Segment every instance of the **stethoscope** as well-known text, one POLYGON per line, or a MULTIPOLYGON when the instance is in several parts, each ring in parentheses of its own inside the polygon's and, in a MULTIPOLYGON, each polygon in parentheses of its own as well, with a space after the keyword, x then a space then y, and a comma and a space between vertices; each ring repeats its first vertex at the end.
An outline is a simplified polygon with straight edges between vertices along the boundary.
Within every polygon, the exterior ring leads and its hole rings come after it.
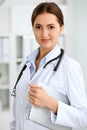
MULTIPOLYGON (((44 68, 46 68, 47 65, 52 62, 58 59, 59 59, 53 70, 55 72, 56 72, 58 68, 62 58, 64 54, 64 50, 62 48, 60 54, 56 57, 47 62, 43 67, 44 68)), ((27 67, 27 62, 26 62, 20 72, 15 84, 12 92, 11 91, 11 96, 16 96, 16 87, 23 73, 27 67)))

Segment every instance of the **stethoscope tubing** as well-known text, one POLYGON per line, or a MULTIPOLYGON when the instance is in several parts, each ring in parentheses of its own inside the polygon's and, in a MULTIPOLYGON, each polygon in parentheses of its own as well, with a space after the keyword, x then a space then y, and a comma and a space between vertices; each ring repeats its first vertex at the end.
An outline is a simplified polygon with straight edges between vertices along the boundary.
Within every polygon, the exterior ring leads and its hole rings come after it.
MULTIPOLYGON (((56 72, 58 68, 62 58, 64 54, 64 50, 62 48, 60 53, 61 54, 56 57, 47 62, 43 67, 44 68, 46 68, 47 65, 52 62, 58 59, 59 59, 56 65, 53 70, 55 72, 56 72)), ((19 81, 23 73, 27 67, 27 62, 26 62, 23 67, 20 73, 19 74, 19 75, 14 86, 13 90, 11 94, 11 96, 16 96, 16 88, 17 84, 19 81)))

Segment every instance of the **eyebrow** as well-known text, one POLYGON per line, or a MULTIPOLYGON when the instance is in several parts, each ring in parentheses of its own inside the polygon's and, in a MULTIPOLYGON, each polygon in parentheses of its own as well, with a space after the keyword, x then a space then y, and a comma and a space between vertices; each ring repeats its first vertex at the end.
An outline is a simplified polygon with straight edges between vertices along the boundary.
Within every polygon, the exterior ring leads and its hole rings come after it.
MULTIPOLYGON (((43 26, 41 24, 37 23, 36 22, 35 26, 43 26)), ((48 26, 54 26, 54 24, 52 23, 48 24, 46 25, 48 26)))
POLYGON ((35 26, 38 25, 36 26, 41 26, 41 24, 37 23, 36 22, 35 26))

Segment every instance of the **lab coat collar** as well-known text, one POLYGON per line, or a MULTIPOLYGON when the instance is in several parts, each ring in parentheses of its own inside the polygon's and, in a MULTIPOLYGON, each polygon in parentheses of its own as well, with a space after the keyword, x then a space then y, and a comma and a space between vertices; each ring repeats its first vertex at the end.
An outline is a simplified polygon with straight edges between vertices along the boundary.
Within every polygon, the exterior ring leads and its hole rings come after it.
MULTIPOLYGON (((43 57, 41 61, 44 61, 44 64, 48 62, 50 60, 56 57, 60 54, 60 47, 57 43, 56 46, 44 57, 43 57)), ((35 65, 35 60, 39 52, 39 48, 36 49, 36 50, 31 53, 31 54, 27 56, 27 60, 30 62, 34 65, 35 65)))
POLYGON ((39 50, 39 48, 37 48, 37 49, 33 51, 30 55, 27 56, 27 60, 29 64, 30 62, 30 66, 32 63, 35 69, 36 68, 35 65, 35 60, 38 54, 39 50))
POLYGON ((46 60, 46 63, 52 59, 53 59, 59 55, 60 53, 60 47, 57 43, 56 46, 45 56, 46 60))

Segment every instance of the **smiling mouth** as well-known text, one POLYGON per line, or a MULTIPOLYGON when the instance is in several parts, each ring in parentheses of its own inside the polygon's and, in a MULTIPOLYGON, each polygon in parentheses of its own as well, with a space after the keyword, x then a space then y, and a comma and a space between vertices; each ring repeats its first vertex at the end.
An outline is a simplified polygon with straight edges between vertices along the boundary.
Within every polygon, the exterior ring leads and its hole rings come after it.
POLYGON ((49 39, 41 39, 42 42, 45 43, 49 42, 51 40, 49 39))

